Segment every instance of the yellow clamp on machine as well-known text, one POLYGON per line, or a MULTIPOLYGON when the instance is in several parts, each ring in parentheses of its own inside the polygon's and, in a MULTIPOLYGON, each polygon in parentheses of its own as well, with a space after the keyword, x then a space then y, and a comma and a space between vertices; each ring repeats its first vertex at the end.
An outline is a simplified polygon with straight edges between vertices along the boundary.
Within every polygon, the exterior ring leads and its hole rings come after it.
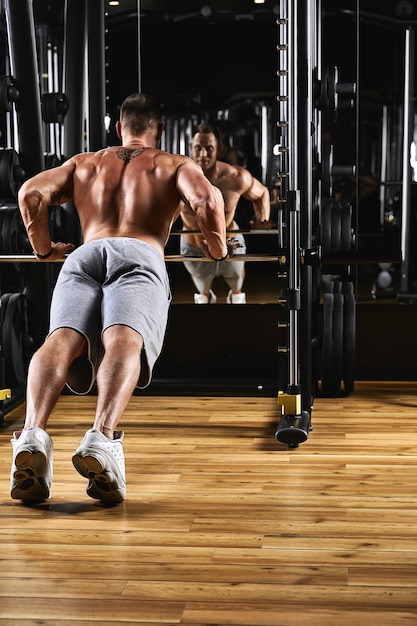
POLYGON ((7 399, 11 398, 11 390, 9 389, 1 389, 0 392, 0 401, 3 401, 7 399))
POLYGON ((296 416, 301 415, 301 404, 302 406, 301 398, 301 394, 289 394, 279 390, 277 400, 279 405, 281 409, 281 415, 291 415, 296 416))

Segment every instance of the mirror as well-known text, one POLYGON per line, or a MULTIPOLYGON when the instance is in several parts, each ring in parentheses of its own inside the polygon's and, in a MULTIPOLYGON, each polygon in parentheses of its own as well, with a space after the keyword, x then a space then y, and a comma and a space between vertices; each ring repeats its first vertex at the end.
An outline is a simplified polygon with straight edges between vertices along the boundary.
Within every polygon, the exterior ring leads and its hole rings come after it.
MULTIPOLYGON (((277 62, 276 55, 278 4, 270 0, 258 5, 251 0, 215 0, 206 6, 196 7, 195 0, 141 0, 140 55, 137 54, 138 24, 134 11, 129 19, 109 13, 106 39, 109 106, 115 118, 118 113, 115 109, 128 92, 136 90, 138 73, 142 90, 156 95, 164 105, 164 131, 161 148, 190 156, 189 146, 193 128, 202 121, 215 121, 227 125, 230 144, 238 151, 242 164, 271 191, 271 217, 275 222, 278 209, 275 174, 276 166, 272 152, 276 129, 277 62), (131 71, 120 80, 120 68, 127 60, 131 71), (156 49, 164 49, 164 54, 156 54, 156 49)), ((245 261, 245 282, 242 290, 246 293, 248 303, 276 302, 279 290, 277 279, 278 263, 268 257, 276 258, 278 246, 277 230, 250 233, 249 222, 254 217, 251 203, 241 200, 236 211, 236 221, 243 233, 247 248, 247 256, 261 259, 245 261)), ((168 270, 170 275, 174 303, 192 303, 195 290, 191 277, 178 258, 180 219, 167 245, 168 270)), ((220 303, 226 301, 227 285, 221 277, 216 277, 213 287, 220 303)))

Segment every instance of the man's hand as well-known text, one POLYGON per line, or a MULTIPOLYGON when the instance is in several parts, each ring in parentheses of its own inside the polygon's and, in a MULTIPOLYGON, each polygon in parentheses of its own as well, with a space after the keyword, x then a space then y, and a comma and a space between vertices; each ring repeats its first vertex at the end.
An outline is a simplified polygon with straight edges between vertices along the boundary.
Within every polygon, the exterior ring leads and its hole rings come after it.
POLYGON ((43 262, 48 262, 64 258, 67 253, 72 251, 75 247, 73 243, 52 242, 51 240, 51 248, 52 252, 47 259, 41 259, 37 257, 40 262, 45 261, 43 262))
POLYGON ((236 248, 244 247, 243 244, 233 237, 228 237, 226 241, 228 250, 229 252, 229 259, 232 255, 233 257, 234 250, 238 249, 236 248))
MULTIPOLYGON (((226 260, 233 256, 234 250, 239 247, 242 247, 242 244, 235 239, 230 237, 226 239, 226 243, 228 252, 228 256, 226 260)), ((201 248, 204 253, 206 257, 213 261, 214 260, 209 251, 207 240, 203 239, 201 241, 201 248)))

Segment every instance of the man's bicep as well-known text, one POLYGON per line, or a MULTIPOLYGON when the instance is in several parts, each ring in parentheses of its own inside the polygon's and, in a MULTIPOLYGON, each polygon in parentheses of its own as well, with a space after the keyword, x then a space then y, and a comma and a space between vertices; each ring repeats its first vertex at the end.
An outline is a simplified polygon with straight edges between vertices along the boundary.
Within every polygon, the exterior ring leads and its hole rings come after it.
POLYGON ((253 178, 252 184, 242 195, 243 198, 250 201, 255 201, 260 199, 264 197, 268 190, 258 179, 253 178))

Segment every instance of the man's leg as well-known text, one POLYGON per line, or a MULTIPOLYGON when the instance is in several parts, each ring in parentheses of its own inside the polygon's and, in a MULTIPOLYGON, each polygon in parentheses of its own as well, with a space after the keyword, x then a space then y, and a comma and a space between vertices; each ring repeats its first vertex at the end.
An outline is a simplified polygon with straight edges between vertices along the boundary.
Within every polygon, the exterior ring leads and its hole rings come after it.
POLYGON ((28 372, 25 426, 21 432, 15 432, 11 441, 13 450, 13 458, 11 472, 11 498, 27 501, 41 501, 48 498, 52 481, 53 465, 53 444, 45 429, 50 414, 56 403, 65 383, 69 366, 75 358, 83 353, 86 345, 86 339, 74 330, 65 328, 56 330, 44 343, 32 357, 28 372))
POLYGON ((225 301, 229 304, 246 304, 246 294, 242 290, 243 283, 245 276, 244 262, 233 261, 223 262, 222 273, 223 277, 230 288, 225 301))
POLYGON ((140 334, 131 328, 123 325, 113 325, 103 332, 103 342, 105 353, 97 373, 97 381, 98 395, 95 419, 93 428, 101 431, 112 440, 113 434, 137 384, 139 378, 143 340, 140 334))
POLYGON ((214 279, 217 273, 217 269, 218 263, 209 261, 200 262, 198 261, 193 262, 189 261, 183 261, 184 266, 190 274, 193 282, 198 291, 199 292, 194 294, 194 304, 215 304, 217 299, 211 288, 214 279))
MULTIPOLYGON (((185 268, 191 276, 193 282, 198 292, 194 294, 194 304, 215 304, 217 299, 211 288, 214 279, 217 273, 217 263, 208 261, 201 262, 199 261, 184 261, 183 264, 185 268)), ((180 253, 186 257, 187 255, 204 257, 202 249, 189 245, 181 235, 180 242, 180 253)))
POLYGON ((103 338, 105 353, 97 373, 97 382, 98 394, 95 419, 92 429, 88 431, 73 457, 73 463, 78 472, 89 480, 86 493, 91 497, 107 503, 118 503, 123 501, 126 495, 126 487, 124 457, 122 445, 123 432, 116 429, 139 379, 143 340, 140 334, 129 327, 120 325, 113 325, 104 331, 103 338))
POLYGON ((28 372, 26 400, 26 415, 24 428, 35 427, 45 429, 50 414, 56 404, 66 382, 69 367, 75 358, 82 355, 86 347, 86 340, 84 336, 71 328, 61 328, 54 331, 32 357, 28 372))

